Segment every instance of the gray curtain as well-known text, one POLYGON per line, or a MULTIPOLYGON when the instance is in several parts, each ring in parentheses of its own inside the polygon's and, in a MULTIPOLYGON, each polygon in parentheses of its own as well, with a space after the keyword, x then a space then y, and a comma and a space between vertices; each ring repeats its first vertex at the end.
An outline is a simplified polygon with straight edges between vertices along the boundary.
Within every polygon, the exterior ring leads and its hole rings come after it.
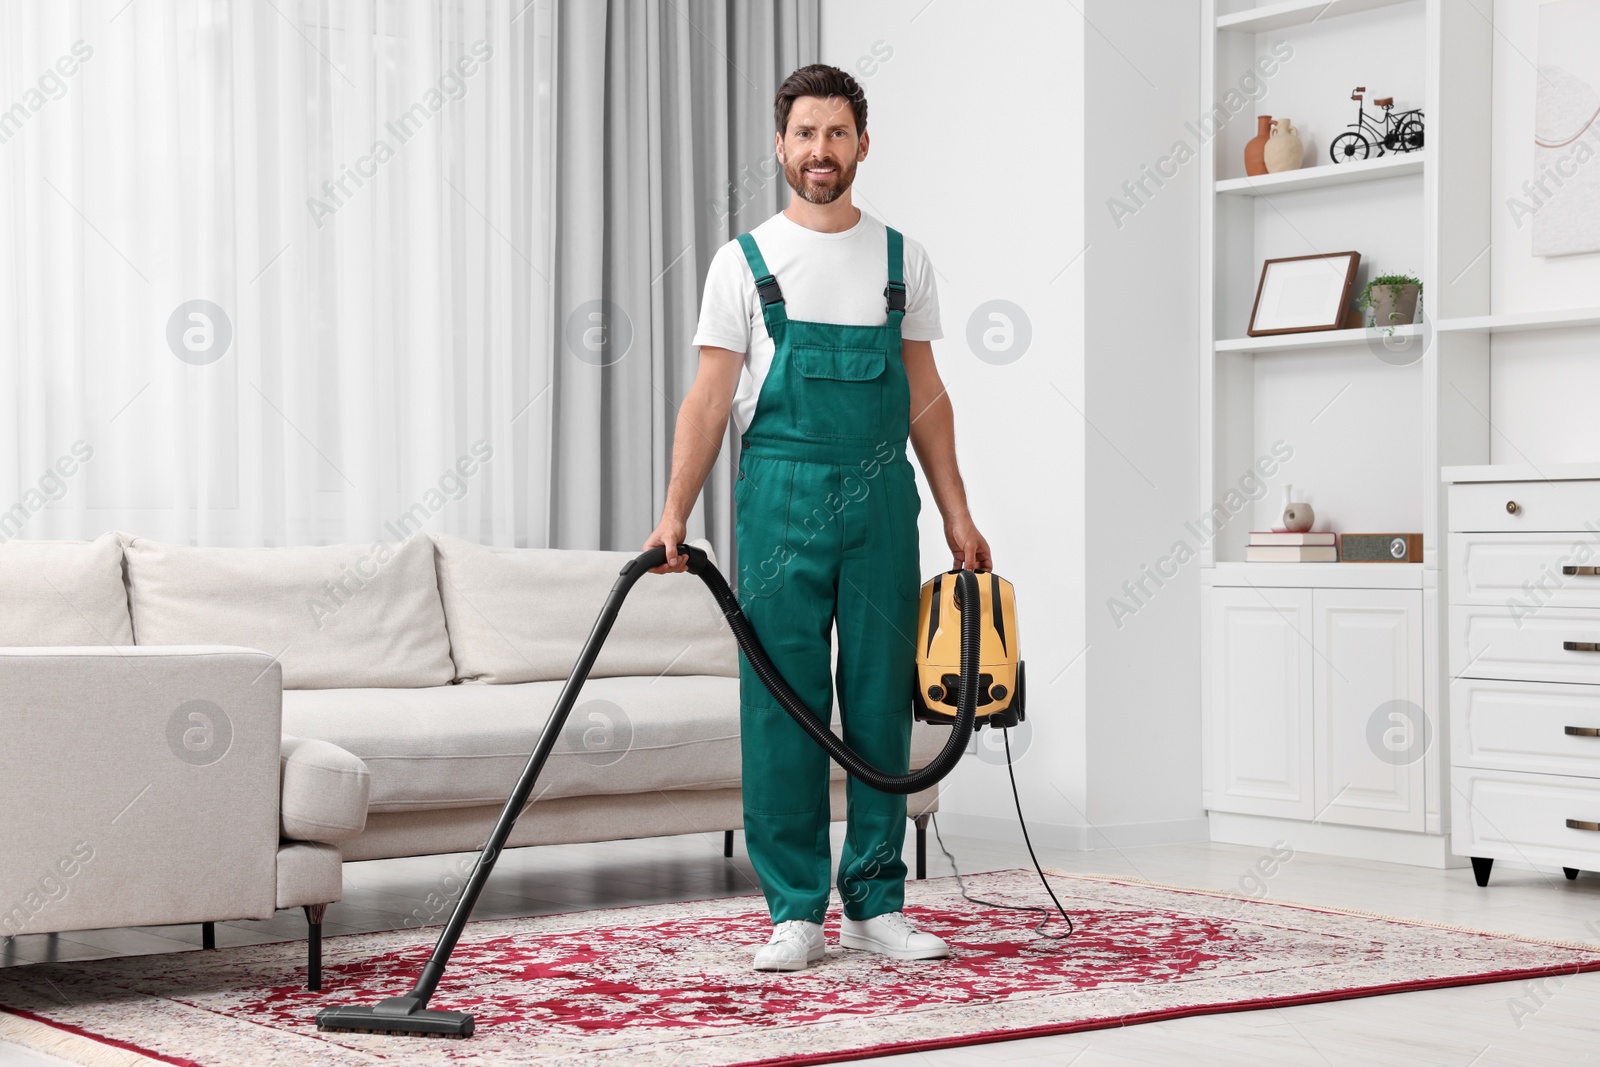
MULTIPOLYGON (((771 102, 781 78, 818 54, 819 0, 293 0, 271 5, 238 0, 172 5, 0 2, 0 74, 48 71, 80 31, 95 58, 0 148, 0 313, 0 513, 0 538, 93 538, 110 529, 202 546, 371 543, 403 515, 421 515, 426 529, 502 546, 636 549, 660 516, 678 407, 697 370, 692 341, 703 275, 716 248, 780 208, 788 194, 772 163, 771 102), (94 461, 63 486, 46 473, 80 439, 94 461)), ((689 534, 708 537, 731 567, 730 435, 689 534)))
MULTIPOLYGON (((635 550, 658 521, 667 489, 677 408, 695 377, 698 353, 691 345, 705 273, 717 248, 784 207, 789 190, 774 160, 772 104, 778 85, 792 69, 818 60, 819 0, 608 0, 566 0, 556 8, 557 65, 552 79, 556 137, 552 196, 542 206, 555 230, 551 341, 548 509, 550 546, 635 550)), ((732 480, 738 442, 730 423, 688 534, 709 537, 727 573, 732 573, 732 480)))

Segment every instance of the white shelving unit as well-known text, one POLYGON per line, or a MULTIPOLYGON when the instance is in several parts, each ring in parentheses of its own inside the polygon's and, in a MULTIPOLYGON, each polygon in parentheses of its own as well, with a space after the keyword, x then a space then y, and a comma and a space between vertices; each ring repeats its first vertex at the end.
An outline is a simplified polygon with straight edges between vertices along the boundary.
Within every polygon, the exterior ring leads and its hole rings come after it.
POLYGON ((1288 0, 1284 2, 1257 6, 1235 13, 1215 16, 1217 31, 1253 34, 1310 24, 1328 18, 1334 18, 1394 5, 1407 0, 1288 0))
MULTIPOLYGON (((1423 324, 1250 337, 1245 334, 1263 259, 1355 249, 1362 257, 1357 286, 1379 273, 1410 272, 1422 277, 1427 298, 1437 289, 1432 272, 1436 121, 1441 73, 1434 59, 1442 21, 1476 13, 1447 11, 1440 0, 1300 0, 1256 6, 1209 0, 1204 19, 1215 27, 1202 60, 1202 85, 1211 87, 1203 107, 1217 112, 1247 74, 1265 84, 1256 113, 1292 106, 1307 146, 1307 167, 1255 177, 1243 176, 1242 148, 1255 131, 1254 114, 1246 108, 1202 146, 1200 165, 1214 177, 1201 208, 1202 360, 1204 508, 1219 502, 1280 438, 1296 452, 1284 475, 1202 549, 1202 568, 1243 561, 1248 530, 1267 528, 1280 506, 1282 483, 1304 488, 1324 521, 1317 528, 1353 532, 1423 532, 1425 564, 1438 543, 1437 506, 1437 367, 1428 353, 1411 361, 1394 350, 1411 342, 1419 351, 1435 331, 1423 324), (1336 165, 1327 161, 1327 145, 1356 115, 1347 95, 1354 84, 1366 84, 1369 98, 1392 94, 1401 108, 1422 107, 1431 141, 1425 150, 1336 165), (1383 41, 1352 63, 1353 45, 1383 41)), ((1482 68, 1458 76, 1482 79, 1482 68)))
POLYGON ((1203 501, 1217 528, 1201 556, 1204 797, 1214 839, 1264 845, 1282 837, 1308 849, 1452 867, 1472 856, 1483 880, 1490 860, 1563 866, 1569 878, 1600 861, 1600 836, 1562 821, 1600 802, 1600 747, 1562 733, 1563 725, 1600 723, 1600 662, 1580 646, 1600 629, 1600 586, 1580 568, 1549 593, 1600 502, 1600 440, 1588 400, 1600 386, 1600 305, 1592 304, 1600 256, 1534 257, 1530 233, 1506 220, 1506 201, 1543 162, 1531 155, 1538 6, 1461 4, 1451 0, 1337 0, 1248 6, 1243 0, 1212 0, 1210 47, 1202 53, 1202 80, 1217 105, 1255 59, 1273 55, 1278 67, 1256 109, 1292 115, 1317 157, 1346 118, 1316 112, 1319 99, 1340 89, 1340 76, 1426 113, 1426 153, 1252 178, 1240 177, 1242 143, 1256 131, 1248 108, 1203 147, 1201 164, 1215 179, 1201 206, 1203 501), (1262 338, 1242 337, 1263 258, 1354 250, 1362 252, 1360 284, 1376 272, 1413 271, 1424 280, 1428 323, 1400 329, 1384 345, 1372 329, 1262 338), (1242 563, 1245 530, 1270 520, 1283 481, 1294 483, 1336 530, 1423 533, 1423 561, 1402 566, 1242 563), (1391 698, 1416 701, 1431 733, 1414 756, 1386 761, 1364 741, 1391 698), (1560 603, 1526 623, 1508 618, 1508 601, 1536 582, 1560 603), (1391 346, 1410 339, 1423 351, 1407 366, 1391 346))
MULTIPOLYGON (((1254 353, 1308 351, 1357 345, 1381 344, 1386 335, 1384 330, 1371 327, 1364 328, 1226 339, 1215 341, 1214 351, 1218 353, 1254 353)), ((1423 327, 1420 323, 1394 326, 1387 336, 1391 340, 1403 341, 1423 336, 1423 327)))
POLYGON ((1216 109, 1254 68, 1267 90, 1202 147, 1200 165, 1213 179, 1201 205, 1202 511, 1230 516, 1202 549, 1202 698, 1205 798, 1213 839, 1258 845, 1285 838, 1315 850, 1434 866, 1461 865, 1449 852, 1439 589, 1442 539, 1439 463, 1486 461, 1486 437, 1467 423, 1472 405, 1440 406, 1441 391, 1455 387, 1473 401, 1487 390, 1470 333, 1449 335, 1468 350, 1441 356, 1446 322, 1253 338, 1244 336, 1263 259, 1354 250, 1362 253, 1356 291, 1378 273, 1414 273, 1423 279, 1427 315, 1477 316, 1488 308, 1469 261, 1488 241, 1486 216, 1464 227, 1438 225, 1453 203, 1479 198, 1488 186, 1488 57, 1493 29, 1473 7, 1444 0, 1301 0, 1258 6, 1206 0, 1211 46, 1202 53, 1203 108, 1216 109), (1423 560, 1406 564, 1255 564, 1243 562, 1248 530, 1269 528, 1287 482, 1317 510, 1319 531, 1423 533, 1423 560), (1357 116, 1348 92, 1356 85, 1426 114, 1426 150, 1335 166, 1327 146, 1357 116), (1291 115, 1307 144, 1307 166, 1297 171, 1246 178, 1241 153, 1259 114, 1291 115), (1399 764, 1369 749, 1370 721, 1394 700, 1408 703, 1426 718, 1428 741, 1399 764), (1439 61, 1440 41, 1449 39, 1453 55, 1449 70, 1439 61), (1466 270, 1465 284, 1440 285, 1466 270), (1415 357, 1395 353, 1408 341, 1415 357))
POLYGON ((1413 175, 1422 173, 1426 152, 1420 151, 1341 164, 1325 163, 1292 171, 1220 180, 1215 182, 1214 191, 1218 194, 1252 196, 1311 189, 1413 175))
POLYGON ((1434 328, 1442 333, 1479 334, 1513 333, 1566 328, 1600 326, 1600 307, 1586 307, 1513 313, 1465 316, 1439 320, 1434 328))

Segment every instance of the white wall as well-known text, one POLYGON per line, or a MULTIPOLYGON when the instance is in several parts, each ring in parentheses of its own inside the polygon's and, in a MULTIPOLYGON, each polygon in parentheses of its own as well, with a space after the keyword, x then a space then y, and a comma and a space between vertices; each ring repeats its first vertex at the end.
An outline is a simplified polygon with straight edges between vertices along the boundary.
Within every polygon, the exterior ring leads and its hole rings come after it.
MULTIPOLYGON (((1539 56, 1538 3, 1497 1, 1494 6, 1492 214, 1492 312, 1499 313, 1600 305, 1600 253, 1537 258, 1532 253, 1532 226, 1525 216, 1520 225, 1506 204, 1513 196, 1530 203, 1522 184, 1537 176, 1532 135, 1538 62, 1565 57, 1539 56)), ((1564 330, 1494 336, 1491 347, 1492 463, 1546 463, 1592 461, 1600 451, 1600 421, 1593 418, 1593 397, 1600 392, 1600 345, 1593 330, 1564 330)), ((1582 164, 1584 170, 1600 166, 1599 153, 1582 164)))
POLYGON ((1184 124, 1199 118, 1200 6, 1186 0, 1095 1, 1084 9, 1094 28, 1085 39, 1084 81, 1088 85, 1085 174, 1088 251, 1083 260, 1086 292, 1086 416, 1093 425, 1087 434, 1088 674, 1086 743, 1091 847, 1205 838, 1200 775, 1198 559, 1181 566, 1171 578, 1145 576, 1185 536, 1183 523, 1195 517, 1199 468, 1198 268, 1199 159, 1189 159, 1159 186, 1147 181, 1137 213, 1113 218, 1107 199, 1128 200, 1123 185, 1155 170, 1180 140, 1198 148, 1184 124), (1113 615, 1108 600, 1127 600, 1123 582, 1143 583, 1142 602, 1133 616, 1113 615))
MULTIPOLYGON (((1083 237, 1082 23, 1069 4, 1040 0, 983 6, 910 0, 822 0, 821 60, 854 73, 867 95, 872 148, 855 181, 856 204, 925 244, 936 269, 945 337, 933 349, 955 409, 958 456, 974 519, 993 549, 996 571, 1016 584, 1027 678, 1031 739, 1016 768, 1029 825, 1079 824, 1084 802, 1084 548, 1083 424, 1067 401, 1083 407, 1081 278, 1083 237), (997 366, 979 359, 967 344, 967 323, 981 303, 1004 299, 1022 308, 1033 333, 1027 349, 1015 362, 997 366)), ((995 817, 1003 828, 1016 824, 1001 753, 998 764, 969 759, 947 782, 942 804, 948 812, 995 817)), ((924 575, 950 566, 940 518, 924 481, 921 535, 924 575)))
MULTIPOLYGON (((982 7, 912 0, 864 4, 822 0, 822 60, 854 72, 867 92, 873 147, 857 178, 857 203, 925 244, 937 269, 945 337, 933 346, 956 410, 958 453, 974 517, 994 549, 997 571, 1017 584, 1028 682, 1029 728, 1013 732, 1019 790, 1035 839, 1078 847, 1202 835, 1200 825, 1197 578, 1190 568, 1121 631, 1114 629, 1104 603, 1110 590, 1165 550, 1192 506, 1197 475, 1197 174, 1184 172, 1118 233, 1111 230, 1103 200, 1165 150, 1198 108, 1199 10, 1187 0, 1088 3, 1083 15, 1056 0, 1025 0, 982 7), (1032 332, 1028 348, 1010 363, 982 360, 968 341, 968 325, 991 299, 1018 306, 1032 332)), ((1017 836, 1002 754, 968 761, 948 780, 942 801, 947 828, 1017 836)), ((924 490, 923 573, 949 566, 939 515, 924 490)))

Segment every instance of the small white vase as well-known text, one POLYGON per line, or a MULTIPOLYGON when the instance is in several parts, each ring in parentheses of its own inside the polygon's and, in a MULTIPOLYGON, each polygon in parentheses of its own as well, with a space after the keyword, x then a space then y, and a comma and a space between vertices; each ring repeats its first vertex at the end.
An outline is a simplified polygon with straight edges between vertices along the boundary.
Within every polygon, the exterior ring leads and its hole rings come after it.
POLYGON ((1292 501, 1292 485, 1286 484, 1284 488, 1284 507, 1281 520, 1284 532, 1306 532, 1311 530, 1315 520, 1315 513, 1309 503, 1292 501))

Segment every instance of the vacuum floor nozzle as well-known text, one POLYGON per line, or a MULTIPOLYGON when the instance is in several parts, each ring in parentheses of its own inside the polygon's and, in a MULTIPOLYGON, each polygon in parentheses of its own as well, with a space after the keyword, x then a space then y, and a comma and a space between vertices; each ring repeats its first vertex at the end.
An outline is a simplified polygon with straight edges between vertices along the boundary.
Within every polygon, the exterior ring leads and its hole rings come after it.
POLYGON ((353 1032, 409 1036, 452 1038, 468 1038, 474 1033, 474 1019, 470 1014, 422 1008, 415 997, 388 998, 374 1006, 342 1006, 323 1009, 316 1014, 317 1030, 325 1032, 353 1032))

